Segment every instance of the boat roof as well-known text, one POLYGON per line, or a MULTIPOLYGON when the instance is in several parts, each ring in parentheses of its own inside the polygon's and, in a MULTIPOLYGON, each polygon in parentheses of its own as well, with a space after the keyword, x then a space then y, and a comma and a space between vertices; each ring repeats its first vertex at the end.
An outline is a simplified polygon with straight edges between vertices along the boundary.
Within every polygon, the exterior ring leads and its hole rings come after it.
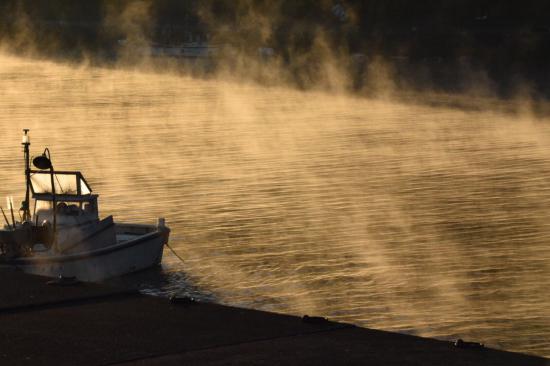
POLYGON ((87 201, 98 196, 91 193, 92 189, 86 181, 81 172, 75 171, 53 171, 53 190, 52 187, 52 174, 50 171, 30 170, 30 186, 34 199, 50 201, 53 200, 53 193, 55 192, 56 200, 63 201, 87 201))

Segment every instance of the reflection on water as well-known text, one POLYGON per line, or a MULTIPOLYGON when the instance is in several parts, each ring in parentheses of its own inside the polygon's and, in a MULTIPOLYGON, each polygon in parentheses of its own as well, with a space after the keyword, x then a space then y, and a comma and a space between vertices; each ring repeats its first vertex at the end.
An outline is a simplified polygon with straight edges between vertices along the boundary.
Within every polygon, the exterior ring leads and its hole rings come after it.
POLYGON ((550 265, 550 121, 531 117, 528 113, 506 114, 493 110, 471 112, 450 109, 236 84, 132 71, 79 68, 0 55, 0 119, 4 137, 0 146, 1 194, 22 198, 24 180, 19 142, 22 128, 31 128, 31 150, 36 154, 49 145, 57 169, 81 169, 99 197, 103 215, 113 214, 120 221, 152 222, 163 215, 173 230, 171 243, 185 263, 167 251, 162 270, 145 272, 132 279, 144 283, 144 291, 157 294, 188 293, 228 304, 296 314, 315 314, 370 327, 448 339, 460 337, 507 349, 550 356, 550 297, 548 293, 550 265))

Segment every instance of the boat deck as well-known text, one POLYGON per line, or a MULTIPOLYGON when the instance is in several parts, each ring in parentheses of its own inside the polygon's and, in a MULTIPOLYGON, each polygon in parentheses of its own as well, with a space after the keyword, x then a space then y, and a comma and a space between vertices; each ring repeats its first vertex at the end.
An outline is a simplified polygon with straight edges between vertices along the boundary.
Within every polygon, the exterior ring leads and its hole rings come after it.
POLYGON ((119 243, 135 239, 145 234, 153 232, 157 230, 157 227, 153 225, 120 223, 116 223, 115 227, 117 242, 119 243))
POLYGON ((361 328, 314 318, 305 321, 299 317, 231 307, 208 303, 197 303, 184 298, 172 303, 168 299, 145 296, 134 291, 95 284, 81 283, 76 285, 53 283, 49 279, 3 268, 0 272, 0 314, 2 318, 0 364, 111 365, 258 365, 329 365, 462 365, 537 366, 548 365, 547 359, 484 348, 480 349, 460 349, 448 342, 361 328))

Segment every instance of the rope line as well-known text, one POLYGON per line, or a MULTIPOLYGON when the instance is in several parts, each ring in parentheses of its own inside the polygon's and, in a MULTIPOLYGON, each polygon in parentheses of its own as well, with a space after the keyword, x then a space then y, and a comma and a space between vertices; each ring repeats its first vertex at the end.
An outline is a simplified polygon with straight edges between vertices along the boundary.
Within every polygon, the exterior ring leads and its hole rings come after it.
POLYGON ((182 264, 184 263, 184 262, 183 258, 179 255, 177 253, 168 243, 168 242, 166 243, 165 244, 175 256, 179 259, 182 264))

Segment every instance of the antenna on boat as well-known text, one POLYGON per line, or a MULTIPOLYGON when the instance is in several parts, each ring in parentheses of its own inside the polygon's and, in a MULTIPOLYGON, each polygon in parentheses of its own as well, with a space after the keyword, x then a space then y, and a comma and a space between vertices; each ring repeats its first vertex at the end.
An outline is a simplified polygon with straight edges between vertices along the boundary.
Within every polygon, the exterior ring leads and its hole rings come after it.
POLYGON ((11 224, 10 224, 8 219, 2 207, 0 207, 0 209, 4 217, 5 221, 7 225, 10 230, 12 229, 11 224))
POLYGON ((16 228, 16 224, 15 219, 13 207, 13 197, 9 196, 10 197, 6 197, 8 205, 10 209, 12 221, 12 224, 14 229, 16 228))
POLYGON ((23 211, 23 215, 22 220, 23 222, 27 221, 31 219, 30 210, 30 169, 29 156, 30 136, 28 135, 29 129, 23 129, 24 133, 22 138, 22 142, 24 153, 25 166, 26 188, 25 199, 22 203, 21 211, 23 211))

